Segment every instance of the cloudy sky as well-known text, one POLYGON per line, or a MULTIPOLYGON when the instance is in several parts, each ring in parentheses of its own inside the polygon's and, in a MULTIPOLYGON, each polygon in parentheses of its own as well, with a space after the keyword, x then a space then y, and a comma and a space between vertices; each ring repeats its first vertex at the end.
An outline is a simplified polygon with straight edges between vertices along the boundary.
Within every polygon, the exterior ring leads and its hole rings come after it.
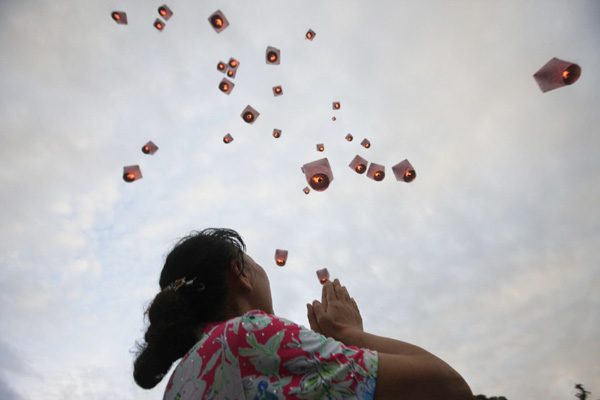
POLYGON ((305 304, 321 295, 314 270, 325 267, 345 284, 360 306, 366 331, 418 344, 449 362, 465 377, 474 392, 513 399, 574 399, 574 384, 580 382, 600 397, 600 212, 599 102, 600 82, 600 3, 596 1, 278 1, 206 1, 174 0, 168 3, 174 13, 161 33, 152 26, 159 4, 140 0, 70 1, 3 1, 0 17, 0 310, 0 400, 45 399, 162 399, 165 381, 149 392, 136 387, 132 378, 132 348, 143 335, 143 311, 158 290, 158 277, 166 254, 177 239, 195 229, 230 226, 246 239, 249 253, 270 275, 275 313, 307 326, 305 304), (573 85, 542 94, 531 75, 554 56, 581 65, 582 77, 573 85), (303 193, 306 182, 300 166, 327 156, 335 177, 327 191, 303 193), (347 167, 356 154, 386 167, 386 179, 377 183, 347 167), (222 76, 215 64, 232 56, 241 62, 229 97, 217 89, 222 76), (395 181, 390 167, 408 158, 419 176, 410 184, 395 181), (206 19, 220 8, 232 25, 216 35, 206 19), (123 166, 139 164, 144 178, 131 184, 122 181, 123 166), (268 66, 263 59, 267 45, 281 49, 281 66, 268 66), (248 103, 261 113, 254 125, 245 124, 239 116, 248 103), (279 269, 273 258, 276 247, 289 250, 288 265, 279 269), (109 17, 112 10, 127 11, 129 25, 118 25, 109 17), (160 148, 152 157, 139 150, 150 139, 160 148), (270 88, 282 84, 284 96, 274 97, 270 88), (303 37, 309 27, 317 33, 313 42, 303 37), (364 137, 373 143, 368 151, 359 145, 364 137), (227 132, 235 138, 231 145, 221 142, 227 132), (283 131, 281 139, 271 137, 274 127, 283 131), (330 108, 334 100, 342 102, 340 111, 330 108), (317 142, 326 145, 323 154, 315 150, 317 142))

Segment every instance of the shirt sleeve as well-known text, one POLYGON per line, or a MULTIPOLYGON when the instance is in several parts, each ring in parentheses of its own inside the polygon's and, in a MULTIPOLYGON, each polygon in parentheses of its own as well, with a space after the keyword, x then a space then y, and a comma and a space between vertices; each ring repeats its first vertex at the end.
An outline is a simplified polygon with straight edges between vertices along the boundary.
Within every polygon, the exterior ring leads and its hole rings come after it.
POLYGON ((243 316, 239 327, 238 344, 239 365, 246 394, 267 394, 282 399, 295 396, 302 399, 373 399, 378 365, 378 357, 375 351, 348 346, 289 321, 258 311, 254 311, 243 316))

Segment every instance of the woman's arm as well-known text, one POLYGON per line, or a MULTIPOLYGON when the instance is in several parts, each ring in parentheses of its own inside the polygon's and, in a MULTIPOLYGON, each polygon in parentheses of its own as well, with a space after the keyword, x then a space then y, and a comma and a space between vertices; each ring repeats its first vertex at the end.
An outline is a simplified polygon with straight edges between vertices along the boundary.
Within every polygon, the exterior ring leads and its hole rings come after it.
POLYGON ((408 343, 367 333, 362 330, 362 321, 357 305, 337 279, 333 283, 329 282, 324 284, 322 302, 315 301, 312 306, 308 304, 308 318, 312 329, 327 336, 331 337, 347 345, 377 350, 379 358, 378 374, 375 390, 375 400, 403 398, 417 400, 471 400, 473 396, 469 387, 462 377, 451 367, 439 358, 419 347, 408 343))

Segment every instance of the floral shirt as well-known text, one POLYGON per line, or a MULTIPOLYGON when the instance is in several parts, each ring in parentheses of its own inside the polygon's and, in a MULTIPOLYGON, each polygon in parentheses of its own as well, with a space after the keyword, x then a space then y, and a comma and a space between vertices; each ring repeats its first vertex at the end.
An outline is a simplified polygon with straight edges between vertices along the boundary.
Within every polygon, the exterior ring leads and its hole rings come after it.
POLYGON ((183 358, 174 371, 166 387, 164 400, 221 399, 273 400, 294 398, 303 399, 373 399, 378 366, 378 357, 375 351, 348 346, 307 329, 283 318, 272 316, 257 309, 223 323, 212 323, 207 325, 200 340, 183 358))

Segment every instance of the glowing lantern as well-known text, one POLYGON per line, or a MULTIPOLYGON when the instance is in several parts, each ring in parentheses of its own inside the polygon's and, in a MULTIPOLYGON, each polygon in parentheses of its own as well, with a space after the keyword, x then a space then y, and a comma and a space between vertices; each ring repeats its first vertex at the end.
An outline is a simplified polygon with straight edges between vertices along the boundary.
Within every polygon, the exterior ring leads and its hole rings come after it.
POLYGON ((310 187, 317 191, 322 191, 326 190, 329 186, 333 178, 332 170, 327 158, 322 158, 324 159, 317 160, 307 164, 303 165, 301 169, 305 176, 310 187))
POLYGON ((332 117, 332 121, 336 121, 336 117, 334 117, 336 116, 332 117))
POLYGON ((158 12, 160 16, 164 18, 165 20, 169 20, 170 18, 173 14, 169 7, 167 5, 163 5, 158 8, 158 12))
POLYGON ((286 250, 276 249, 275 254, 275 260, 277 265, 281 267, 285 265, 288 255, 288 251, 286 250))
POLYGON ((138 165, 133 165, 131 166, 126 166, 124 167, 123 178, 125 182, 132 182, 134 181, 142 178, 142 174, 140 169, 138 165))
POLYGON ((558 88, 575 83, 579 79, 581 72, 581 68, 576 64, 556 58, 553 58, 532 76, 538 84, 542 92, 546 92, 558 88))
POLYGON ((145 154, 153 155, 158 149, 158 147, 151 141, 147 142, 142 148, 142 152, 145 154))
POLYGON ((226 64, 224 62, 220 61, 217 65, 217 70, 223 73, 225 73, 226 68, 226 64))
POLYGON ((367 173, 367 177, 368 177, 376 181, 382 181, 385 177, 385 166, 374 163, 371 163, 368 169, 367 173))
POLYGON ((369 140, 365 138, 361 143, 362 146, 368 149, 369 148, 371 147, 371 144, 369 140))
POLYGON ((310 29, 306 32, 306 33, 305 37, 310 40, 312 41, 314 38, 316 34, 315 32, 310 29))
POLYGON ((324 151, 324 145, 322 144, 317 144, 316 147, 317 151, 322 152, 324 151))
POLYGON ((220 10, 216 10, 208 19, 211 25, 216 32, 219 33, 229 26, 229 22, 220 10))
POLYGON ((219 89, 224 93, 228 95, 230 94, 235 85, 234 84, 234 83, 225 78, 223 78, 219 85, 219 89))
POLYGON ((316 273, 320 283, 323 284, 324 284, 329 280, 330 276, 328 271, 327 268, 323 268, 325 269, 317 270, 316 273))
POLYGON ((337 110, 341 108, 340 102, 339 102, 336 101, 332 103, 332 106, 333 110, 337 110))
POLYGON ((345 139, 349 142, 351 142, 353 140, 353 136, 349 133, 350 134, 346 135, 345 139))
POLYGON ((240 63, 239 61, 233 58, 230 58, 228 62, 229 67, 234 70, 237 70, 238 66, 239 68, 240 63))
POLYGON ((127 15, 125 12, 119 11, 113 11, 111 15, 114 21, 118 24, 120 24, 127 25, 127 15))
POLYGON ((236 69, 228 68, 226 72, 226 75, 230 78, 235 78, 236 74, 236 69))
POLYGON ((259 112, 254 109, 249 105, 243 110, 243 111, 241 115, 242 119, 246 122, 250 124, 253 124, 256 120, 260 114, 259 112))
POLYGON ((310 190, 308 187, 305 187, 303 190, 303 191, 305 194, 309 194, 310 190))
POLYGON ((272 88, 274 96, 281 96, 283 94, 282 89, 283 88, 279 85, 272 88))
POLYGON ((273 132, 273 136, 274 138, 278 138, 282 136, 281 135, 282 131, 278 129, 274 129, 273 132))
POLYGON ((367 169, 368 161, 358 155, 357 155, 352 161, 349 165, 349 167, 359 174, 363 174, 367 169))
POLYGON ((275 65, 279 65, 280 63, 280 50, 270 46, 268 46, 266 50, 266 63, 268 64, 275 65))
POLYGON ((232 136, 228 133, 228 134, 224 136, 223 141, 226 144, 230 143, 234 140, 232 136))
POLYGON ((154 23, 154 27, 158 30, 161 31, 163 31, 165 24, 161 20, 157 18, 154 23))
POLYGON ((416 173, 413 167, 407 159, 405 159, 391 168, 395 176, 397 181, 403 181, 408 183, 413 181, 416 177, 416 173))

